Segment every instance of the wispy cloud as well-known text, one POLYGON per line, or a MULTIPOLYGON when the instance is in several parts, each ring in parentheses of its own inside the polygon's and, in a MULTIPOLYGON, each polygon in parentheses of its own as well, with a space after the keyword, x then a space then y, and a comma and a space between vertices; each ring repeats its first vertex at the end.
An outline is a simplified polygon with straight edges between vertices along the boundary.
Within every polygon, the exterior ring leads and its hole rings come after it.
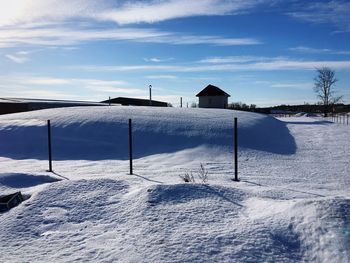
POLYGON ((268 2, 272 0, 248 0, 244 1, 238 0, 208 0, 198 1, 176 0, 128 1, 117 1, 103 0, 99 1, 87 0, 62 0, 58 2, 54 0, 39 0, 33 1, 13 0, 9 1, 0 1, 0 48, 4 48, 28 45, 51 46, 72 46, 89 41, 103 41, 107 40, 122 41, 130 41, 184 45, 202 44, 227 46, 242 45, 252 45, 261 44, 259 40, 252 38, 241 38, 207 35, 183 34, 179 32, 167 32, 152 28, 123 27, 119 25, 158 22, 170 19, 203 15, 219 15, 234 14, 247 11, 262 3, 268 2), (117 22, 119 26, 106 25, 106 22, 117 22))
POLYGON ((258 57, 252 58, 245 60, 238 60, 233 64, 234 59, 232 57, 226 58, 222 57, 218 59, 215 64, 212 60, 207 61, 207 63, 198 63, 198 61, 190 62, 184 64, 180 64, 144 65, 127 65, 105 66, 85 65, 68 67, 71 69, 76 69, 89 71, 104 72, 102 71, 111 72, 175 72, 220 72, 243 71, 267 71, 290 70, 314 70, 318 67, 327 66, 337 70, 350 70, 350 60, 337 61, 335 60, 322 61, 314 60, 298 60, 280 57, 270 57, 272 58, 258 57))
POLYGON ((280 60, 264 62, 260 62, 254 63, 248 66, 248 68, 259 70, 315 70, 315 68, 327 66, 337 70, 350 70, 350 60, 340 61, 331 60, 327 61, 307 60, 294 60, 280 60))
MULTIPOLYGON (((110 96, 114 97, 123 96, 131 96, 137 98, 147 98, 148 94, 148 88, 138 88, 124 81, 112 80, 65 78, 60 78, 45 76, 19 75, 0 75, 0 87, 3 97, 31 98, 52 99, 86 100, 95 101, 101 101, 106 99, 110 96)), ((187 100, 189 100, 191 93, 189 92, 179 92, 168 88, 155 87, 154 99, 170 102, 177 106, 180 96, 187 100)))
POLYGON ((272 83, 271 82, 270 87, 274 88, 289 89, 305 90, 309 90, 314 87, 314 83, 309 82, 299 83, 288 83, 282 82, 284 83, 272 83))
POLYGON ((151 79, 165 79, 169 80, 178 79, 178 77, 174 75, 148 75, 150 76, 146 76, 146 78, 151 79))
POLYGON ((160 37, 153 39, 145 39, 144 42, 161 43, 173 44, 180 45, 191 45, 202 44, 222 46, 229 46, 252 45, 258 45, 263 43, 261 41, 254 38, 228 38, 217 36, 211 36, 191 35, 169 34, 169 35, 160 37))
POLYGON ((108 21, 112 21, 121 24, 146 23, 153 23, 171 19, 198 16, 236 14, 246 12, 263 3, 270 2, 273 0, 208 0, 194 1, 180 0, 120 1, 101 0, 97 1, 91 0, 60 0, 59 3, 54 0, 39 0, 33 1, 14 0, 10 1, 0 1, 0 25, 9 25, 25 23, 39 23, 43 21, 48 21, 53 22, 71 20, 76 18, 108 21))
POLYGON ((0 1, 0 26, 6 26, 26 24, 40 25, 64 21, 80 17, 92 17, 96 14, 103 11, 108 1, 104 0, 98 2, 90 0, 77 0, 73 1, 67 0, 60 0, 59 3, 54 0, 38 0, 32 1, 12 0, 10 1, 0 1))
POLYGON ((12 80, 18 83, 29 85, 36 85, 51 86, 64 85, 69 84, 73 81, 69 79, 58 78, 48 77, 33 77, 29 76, 23 77, 25 76, 21 77, 16 77, 12 78, 12 80))
POLYGON ((289 50, 296 52, 310 54, 328 54, 345 55, 350 55, 350 51, 340 51, 331 49, 323 48, 325 49, 320 49, 308 47, 303 46, 299 46, 297 47, 289 48, 289 50))
POLYGON ((13 62, 18 64, 22 64, 28 61, 29 61, 29 59, 27 55, 28 54, 20 53, 22 52, 18 52, 14 54, 6 54, 5 57, 13 62))
POLYGON ((275 57, 271 58, 267 57, 245 56, 228 56, 224 57, 211 57, 200 60, 199 63, 219 64, 238 63, 244 63, 262 61, 268 61, 280 59, 286 59, 283 57, 275 57))
POLYGON ((149 62, 159 63, 163 62, 167 62, 175 59, 173 58, 162 58, 154 57, 152 58, 144 58, 144 61, 149 62))
MULTIPOLYGON (((23 85, 13 82, 10 79, 8 82, 1 80, 0 85, 1 92, 2 97, 22 98, 26 98, 59 99, 81 99, 81 95, 80 97, 71 92, 63 91, 48 89, 41 87, 35 86, 23 85)), ((0 79, 2 78, 0 75, 0 79)))
POLYGON ((55 47, 56 46, 69 46, 91 41, 102 41, 106 40, 144 42, 151 43, 159 43, 177 45, 194 45, 198 44, 219 45, 227 46, 242 45, 253 45, 260 44, 259 40, 248 38, 228 38, 217 36, 185 35, 153 29, 126 28, 108 29, 90 29, 85 27, 77 28, 58 27, 42 28, 25 28, 0 28, 0 48, 13 47, 26 45, 47 46, 55 47))
POLYGON ((162 0, 154 1, 140 1, 128 2, 116 9, 106 10, 98 15, 99 19, 111 20, 121 24, 139 23, 143 22, 148 23, 152 23, 177 18, 196 16, 200 16, 234 14, 240 13, 248 10, 266 1, 252 0, 241 1, 217 0, 203 0, 199 1, 177 0, 162 0))
POLYGON ((296 11, 287 13, 291 16, 298 19, 317 24, 329 24, 334 26, 340 31, 350 31, 350 2, 343 0, 334 0, 330 1, 318 1, 307 3, 303 2, 299 6, 296 11))
POLYGON ((146 91, 136 88, 131 87, 131 85, 125 81, 113 80, 86 79, 82 78, 60 78, 45 76, 19 75, 0 75, 0 82, 2 88, 8 92, 2 96, 21 96, 19 97, 28 96, 44 98, 48 97, 65 99, 69 98, 73 99, 79 97, 82 90, 86 96, 98 93, 98 97, 107 97, 107 95, 116 95, 131 94, 135 95, 146 94, 146 91))
POLYGON ((59 85, 63 85, 67 87, 79 87, 83 89, 87 89, 95 91, 103 92, 116 93, 135 94, 141 92, 141 90, 128 87, 130 84, 124 81, 109 80, 89 79, 67 78, 38 77, 25 77, 27 83, 37 85, 45 85, 45 86, 49 85, 54 86, 59 85))

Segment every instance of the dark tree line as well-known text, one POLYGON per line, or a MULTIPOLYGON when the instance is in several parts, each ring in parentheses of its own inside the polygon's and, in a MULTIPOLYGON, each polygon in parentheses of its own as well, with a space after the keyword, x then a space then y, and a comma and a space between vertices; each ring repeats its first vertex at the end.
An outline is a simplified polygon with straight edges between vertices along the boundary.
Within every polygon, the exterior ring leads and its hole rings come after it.
POLYGON ((256 111, 256 107, 257 108, 255 104, 250 104, 250 105, 240 102, 235 102, 228 104, 228 109, 238 110, 245 111, 254 111, 252 112, 256 111))

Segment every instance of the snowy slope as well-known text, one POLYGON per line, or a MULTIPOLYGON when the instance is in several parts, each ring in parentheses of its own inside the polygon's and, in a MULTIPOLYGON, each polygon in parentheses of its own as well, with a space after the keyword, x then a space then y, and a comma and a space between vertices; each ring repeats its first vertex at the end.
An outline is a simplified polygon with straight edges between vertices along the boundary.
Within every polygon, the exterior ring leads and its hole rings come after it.
POLYGON ((53 141, 56 159, 85 159, 89 160, 112 159, 128 159, 128 119, 132 118, 133 122, 135 145, 135 157, 141 157, 158 153, 173 152, 206 144, 231 147, 232 141, 233 117, 239 117, 240 139, 240 145, 243 147, 266 151, 286 154, 293 153, 295 149, 294 141, 288 130, 282 122, 272 118, 257 114, 219 110, 178 109, 166 108, 161 109, 146 107, 88 107, 70 109, 54 109, 0 117, 1 141, 0 155, 17 159, 28 158, 43 159, 47 158, 46 149, 46 120, 50 119, 53 126, 53 141), (24 133, 29 139, 25 141, 21 139, 24 133))
POLYGON ((223 110, 127 107, 85 107, 70 109, 55 109, 0 116, 0 191, 4 193, 20 190, 29 198, 24 203, 8 212, 1 214, 0 235, 0 262, 88 262, 323 262, 350 262, 350 184, 349 127, 306 117, 278 119, 258 114, 223 110), (242 182, 232 183, 232 128, 234 116, 239 119, 239 169, 242 182), (135 175, 128 175, 127 118, 133 118, 135 159, 134 164, 135 175), (44 122, 51 118, 54 150, 54 173, 47 173, 46 127, 44 122), (201 163, 209 173, 208 184, 202 184, 196 176, 201 163), (179 176, 192 171, 196 179, 196 184, 184 183, 179 176))

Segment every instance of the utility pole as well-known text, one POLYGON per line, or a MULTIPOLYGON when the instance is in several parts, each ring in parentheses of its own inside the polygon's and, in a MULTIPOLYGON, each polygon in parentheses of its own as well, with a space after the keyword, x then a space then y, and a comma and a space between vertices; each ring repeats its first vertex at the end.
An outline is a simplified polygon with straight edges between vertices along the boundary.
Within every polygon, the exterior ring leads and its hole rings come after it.
POLYGON ((149 85, 149 103, 151 107, 152 105, 152 85, 149 85))
POLYGON ((180 97, 180 106, 182 109, 182 97, 180 97))

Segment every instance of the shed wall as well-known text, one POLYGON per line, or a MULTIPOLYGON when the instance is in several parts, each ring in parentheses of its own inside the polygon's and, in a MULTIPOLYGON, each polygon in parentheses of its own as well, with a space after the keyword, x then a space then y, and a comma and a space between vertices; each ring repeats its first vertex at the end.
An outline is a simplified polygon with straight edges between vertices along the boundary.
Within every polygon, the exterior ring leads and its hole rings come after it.
POLYGON ((199 108, 227 108, 228 102, 228 97, 224 96, 202 96, 204 97, 199 97, 199 108))

